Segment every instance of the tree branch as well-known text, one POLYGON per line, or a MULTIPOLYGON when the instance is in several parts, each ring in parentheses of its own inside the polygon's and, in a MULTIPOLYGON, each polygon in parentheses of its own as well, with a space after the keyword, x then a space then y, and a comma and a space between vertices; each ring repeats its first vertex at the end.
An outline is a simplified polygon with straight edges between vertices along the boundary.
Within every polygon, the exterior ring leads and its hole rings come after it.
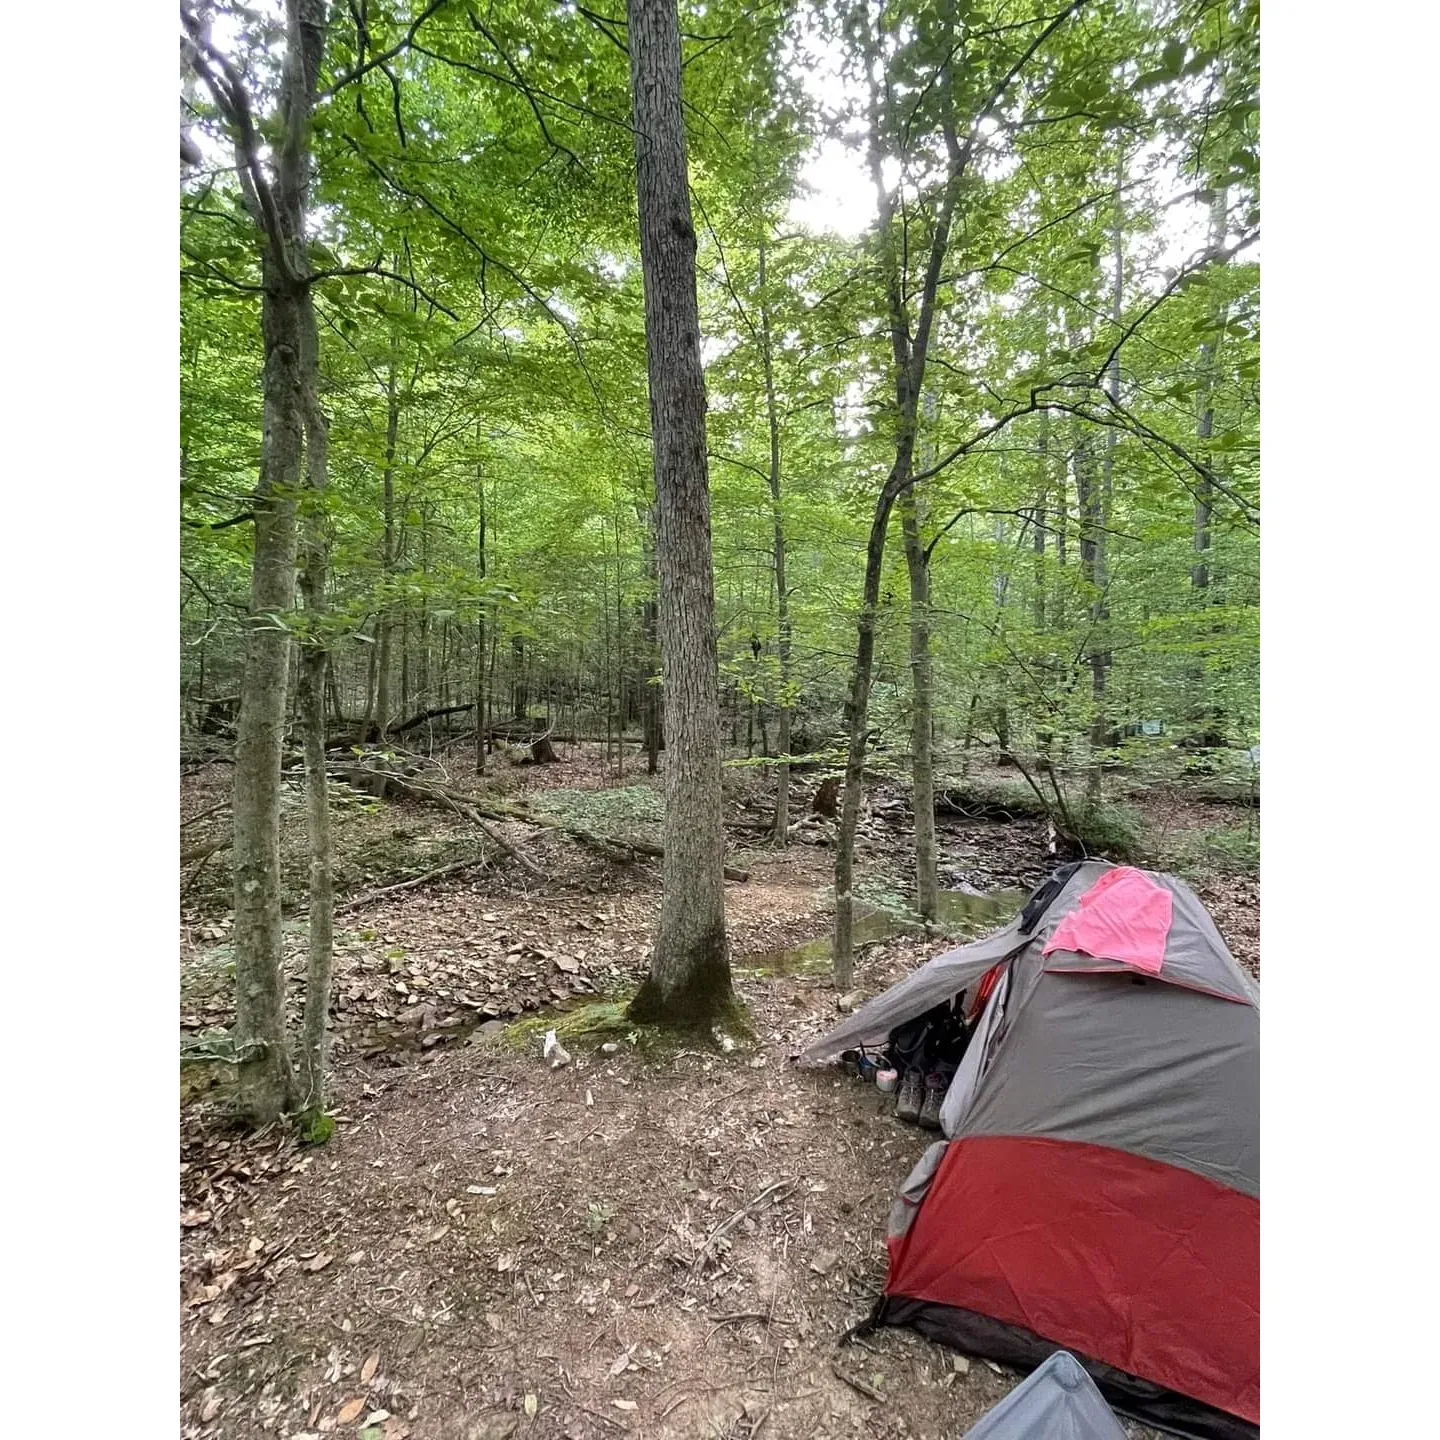
POLYGON ((317 96, 317 102, 331 98, 342 89, 360 79, 372 70, 386 66, 388 62, 403 53, 412 43, 421 26, 448 2, 448 0, 432 0, 423 12, 413 20, 403 39, 390 49, 357 66, 334 82, 331 86, 317 96))

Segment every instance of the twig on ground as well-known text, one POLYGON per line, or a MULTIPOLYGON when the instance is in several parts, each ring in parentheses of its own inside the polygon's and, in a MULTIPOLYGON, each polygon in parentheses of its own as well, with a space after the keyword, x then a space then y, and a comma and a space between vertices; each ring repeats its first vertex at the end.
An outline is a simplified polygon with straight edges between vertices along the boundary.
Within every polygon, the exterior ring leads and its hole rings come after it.
POLYGON ((748 1214, 764 1206, 766 1202, 782 1190, 787 1196, 799 1182, 795 1179, 776 1181, 764 1189, 753 1199, 736 1211, 712 1230, 691 1264, 692 1272, 698 1270, 716 1242, 730 1229, 748 1214))
POLYGON ((414 888, 443 877, 486 865, 489 857, 483 853, 478 856, 437 867, 410 879, 377 889, 337 906, 336 913, 343 913, 364 907, 392 894, 414 888))
POLYGON ((877 1403, 883 1403, 885 1399, 881 1392, 864 1380, 846 1373, 841 1367, 838 1362, 832 1359, 831 1364, 832 1373, 839 1379, 859 1393, 877 1403))

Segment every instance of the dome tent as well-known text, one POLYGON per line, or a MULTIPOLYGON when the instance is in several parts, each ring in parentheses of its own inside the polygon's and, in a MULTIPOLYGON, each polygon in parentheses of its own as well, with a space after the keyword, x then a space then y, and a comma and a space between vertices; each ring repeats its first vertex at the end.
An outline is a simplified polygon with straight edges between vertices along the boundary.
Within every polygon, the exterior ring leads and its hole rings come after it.
POLYGON ((869 1324, 909 1324, 944 1344, 1029 1370, 1063 1347, 1076 1357, 1116 1409, 1173 1433, 1213 1440, 1255 1436, 1259 1420, 1259 997, 1192 890, 1175 877, 1090 861, 1058 871, 1007 927, 971 945, 938 956, 871 1001, 801 1055, 817 1063, 853 1046, 883 1046, 894 1029, 965 992, 988 995, 940 1112, 942 1139, 925 1151, 891 1210, 888 1279, 869 1324))

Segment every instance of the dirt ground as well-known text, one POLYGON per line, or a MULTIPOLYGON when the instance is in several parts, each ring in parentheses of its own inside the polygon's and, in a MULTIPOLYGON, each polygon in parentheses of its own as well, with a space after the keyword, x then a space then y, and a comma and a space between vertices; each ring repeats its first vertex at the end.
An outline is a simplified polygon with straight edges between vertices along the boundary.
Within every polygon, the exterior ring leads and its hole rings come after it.
MULTIPOLYGON (((931 1137, 882 1113, 877 1093, 830 1070, 797 1070, 789 1058, 837 1017, 823 972, 775 964, 773 950, 825 933, 830 850, 803 844, 778 853, 735 845, 752 879, 726 885, 736 980, 755 1031, 731 1052, 668 1045, 616 1026, 567 1040, 573 1063, 552 1072, 539 1057, 539 1036, 503 1024, 542 1005, 572 1006, 622 991, 644 972, 658 899, 658 866, 615 864, 556 834, 514 830, 547 877, 543 887, 510 862, 397 894, 342 914, 336 963, 335 1136, 323 1149, 301 1149, 279 1132, 249 1137, 228 1129, 214 1063, 183 1067, 181 1203, 182 1436, 363 1436, 367 1440, 497 1440, 501 1437, 934 1437, 958 1435, 1014 1386, 1016 1377, 893 1329, 841 1346, 839 1337, 866 1314, 884 1279, 884 1221, 894 1192, 931 1137)), ((944 827, 941 864, 949 883, 1034 884, 1049 866, 1040 826, 1023 824, 944 827)), ((223 898, 190 907, 182 928, 182 1042, 192 1047, 227 1016, 229 984, 223 898)), ((1236 954, 1258 972, 1258 884, 1245 876, 1213 875, 1199 886, 1236 954)), ((949 942, 899 935, 866 948, 857 967, 857 986, 871 994, 949 942)), ((454 843, 444 820, 391 804, 356 821, 366 834, 454 843)), ((872 824, 866 854, 877 891, 899 884, 906 858, 872 824)), ((516 782, 604 790, 606 777, 577 760, 516 782)), ((224 783, 223 775, 186 784, 185 814, 198 815, 224 783)), ((740 835, 754 796, 731 796, 740 835)))

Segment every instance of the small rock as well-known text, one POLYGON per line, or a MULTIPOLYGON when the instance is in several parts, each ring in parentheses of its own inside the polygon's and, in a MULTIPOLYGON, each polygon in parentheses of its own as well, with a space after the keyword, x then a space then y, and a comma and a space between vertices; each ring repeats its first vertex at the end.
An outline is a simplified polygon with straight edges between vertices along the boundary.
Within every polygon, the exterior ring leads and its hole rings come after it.
POLYGON ((954 1372, 961 1375, 965 1375, 969 1373, 970 1367, 970 1362, 967 1356, 957 1354, 952 1357, 952 1367, 954 1372))
POLYGON ((607 1055, 613 1055, 619 1053, 621 1047, 618 1042, 611 1041, 603 1043, 600 1047, 600 1053, 607 1055))
POLYGON ((863 1000, 863 994, 858 991, 851 991, 837 997, 836 1003, 837 1009, 843 1013, 850 1013, 859 1007, 863 1000))
POLYGON ((570 1064, 571 1057, 558 1040, 556 1031, 552 1029, 546 1033, 543 1049, 543 1057, 547 1062, 551 1070, 556 1070, 570 1064))
POLYGON ((840 1258, 838 1252, 828 1251, 820 1251, 810 1262, 809 1269, 820 1275, 827 1275, 835 1266, 840 1258))

